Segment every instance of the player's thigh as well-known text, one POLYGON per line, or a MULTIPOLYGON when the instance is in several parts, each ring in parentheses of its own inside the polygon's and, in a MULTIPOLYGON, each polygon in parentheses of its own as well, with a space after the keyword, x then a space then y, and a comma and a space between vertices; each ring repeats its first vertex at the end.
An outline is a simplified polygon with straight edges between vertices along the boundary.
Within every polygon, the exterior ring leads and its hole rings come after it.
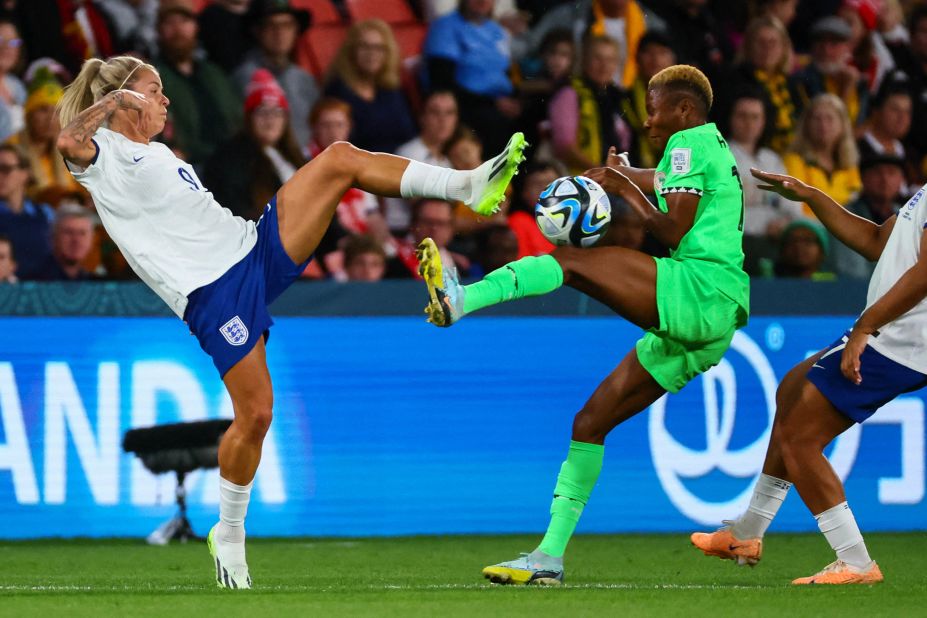
POLYGON ((559 247, 550 254, 559 262, 564 272, 564 283, 588 295, 609 307, 624 318, 638 326, 647 329, 659 326, 659 318, 656 301, 656 284, 657 268, 653 258, 641 252, 619 247, 608 246, 585 249, 570 247, 559 247))
POLYGON ((356 148, 346 143, 337 143, 328 148, 314 159, 300 168, 279 190, 276 197, 279 235, 285 251, 296 264, 302 263, 314 252, 326 231, 344 193, 351 188, 359 155, 356 148))
POLYGON ((603 443, 605 437, 614 427, 637 414, 649 406, 666 392, 643 367, 638 359, 636 350, 632 349, 612 372, 601 382, 575 418, 573 426, 573 439, 595 443, 603 443))
POLYGON ((811 448, 816 451, 822 450, 836 437, 853 425, 854 421, 837 409, 803 373, 794 386, 793 398, 777 410, 776 425, 777 438, 784 448, 811 448))
POLYGON ((231 398, 236 419, 265 423, 269 425, 273 406, 273 389, 270 375, 266 360, 266 349, 263 336, 261 336, 250 352, 225 373, 223 380, 231 398))

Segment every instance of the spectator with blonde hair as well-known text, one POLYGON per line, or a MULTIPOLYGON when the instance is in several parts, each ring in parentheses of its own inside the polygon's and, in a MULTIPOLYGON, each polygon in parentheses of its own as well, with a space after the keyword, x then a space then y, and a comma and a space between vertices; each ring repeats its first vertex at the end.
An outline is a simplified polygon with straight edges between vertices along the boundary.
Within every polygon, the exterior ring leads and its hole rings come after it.
POLYGON ((20 278, 31 278, 51 253, 50 240, 50 230, 55 218, 54 211, 46 204, 33 201, 27 197, 26 190, 29 178, 29 159, 26 153, 21 147, 3 143, 0 147, 0 233, 5 234, 17 248, 18 262, 17 273, 20 278))
MULTIPOLYGON (((838 97, 832 94, 821 94, 812 99, 800 118, 791 152, 782 157, 787 173, 811 185, 818 187, 842 205, 847 204, 861 188, 861 183, 858 166, 859 155, 846 107, 838 97)), ((806 204, 805 211, 809 216, 813 216, 806 204)))
POLYGON ((18 32, 16 25, 9 16, 0 16, 0 140, 5 140, 24 127, 24 105, 26 98, 26 89, 23 83, 14 73, 22 63, 22 57, 21 53, 23 41, 18 32))
POLYGON ((350 105, 354 123, 350 141, 361 148, 393 153, 400 145, 415 137, 416 131, 407 101, 400 89, 400 58, 397 44, 389 26, 380 19, 368 19, 352 25, 328 72, 325 95, 343 100, 350 105))

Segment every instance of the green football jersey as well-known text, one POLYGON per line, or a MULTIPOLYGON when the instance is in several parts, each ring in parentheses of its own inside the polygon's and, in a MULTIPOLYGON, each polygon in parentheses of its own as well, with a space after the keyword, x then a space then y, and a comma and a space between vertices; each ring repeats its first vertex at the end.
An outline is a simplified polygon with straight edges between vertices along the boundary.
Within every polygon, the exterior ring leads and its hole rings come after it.
POLYGON ((690 193, 700 197, 693 225, 670 256, 677 260, 698 260, 704 263, 699 269, 717 289, 744 309, 745 315, 749 313, 749 279, 743 268, 744 255, 743 250, 744 201, 742 187, 735 160, 725 140, 712 122, 675 133, 669 140, 662 158, 655 172, 654 184, 659 210, 668 212, 665 196, 674 193, 690 193))

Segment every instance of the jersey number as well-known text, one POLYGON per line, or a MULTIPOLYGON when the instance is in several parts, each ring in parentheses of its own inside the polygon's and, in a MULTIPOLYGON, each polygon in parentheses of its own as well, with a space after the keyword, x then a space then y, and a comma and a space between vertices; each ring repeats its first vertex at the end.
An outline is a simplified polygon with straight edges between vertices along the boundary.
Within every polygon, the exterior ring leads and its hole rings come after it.
POLYGON ((742 182, 736 165, 732 167, 732 176, 736 178, 741 191, 741 210, 739 223, 738 227, 738 231, 743 231, 744 227, 744 220, 745 208, 743 188, 742 182))
POLYGON ((178 173, 182 180, 191 185, 191 190, 198 191, 200 190, 200 187, 189 171, 184 168, 178 168, 178 173))

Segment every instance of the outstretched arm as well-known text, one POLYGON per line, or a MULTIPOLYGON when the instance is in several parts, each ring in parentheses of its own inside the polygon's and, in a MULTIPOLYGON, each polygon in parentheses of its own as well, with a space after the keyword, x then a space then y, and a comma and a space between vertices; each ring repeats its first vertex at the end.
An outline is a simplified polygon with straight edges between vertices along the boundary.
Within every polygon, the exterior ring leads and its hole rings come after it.
POLYGON ((96 154, 96 148, 92 141, 92 137, 99 128, 119 109, 127 109, 141 111, 146 103, 145 95, 129 90, 117 90, 106 95, 99 101, 76 116, 59 134, 56 145, 59 151, 66 160, 82 167, 90 165, 96 154))
POLYGON ((614 168, 606 167, 588 170, 585 175, 600 184, 606 192, 617 195, 624 199, 642 219, 645 227, 659 242, 672 249, 676 248, 681 240, 693 225, 700 197, 687 193, 675 193, 665 196, 668 212, 664 213, 652 205, 642 192, 640 187, 621 171, 614 168))
POLYGON ((766 183, 758 188, 776 193, 787 199, 807 203, 823 225, 843 243, 870 261, 876 261, 882 252, 895 222, 894 215, 880 226, 873 222, 853 214, 848 211, 823 192, 791 176, 766 172, 751 168, 751 175, 766 183))
POLYGON ((900 277, 890 289, 861 315, 854 326, 841 358, 841 370, 845 377, 857 384, 861 383, 860 366, 860 357, 867 343, 869 335, 876 333, 878 329, 906 313, 927 297, 927 231, 921 237, 918 261, 900 277))

